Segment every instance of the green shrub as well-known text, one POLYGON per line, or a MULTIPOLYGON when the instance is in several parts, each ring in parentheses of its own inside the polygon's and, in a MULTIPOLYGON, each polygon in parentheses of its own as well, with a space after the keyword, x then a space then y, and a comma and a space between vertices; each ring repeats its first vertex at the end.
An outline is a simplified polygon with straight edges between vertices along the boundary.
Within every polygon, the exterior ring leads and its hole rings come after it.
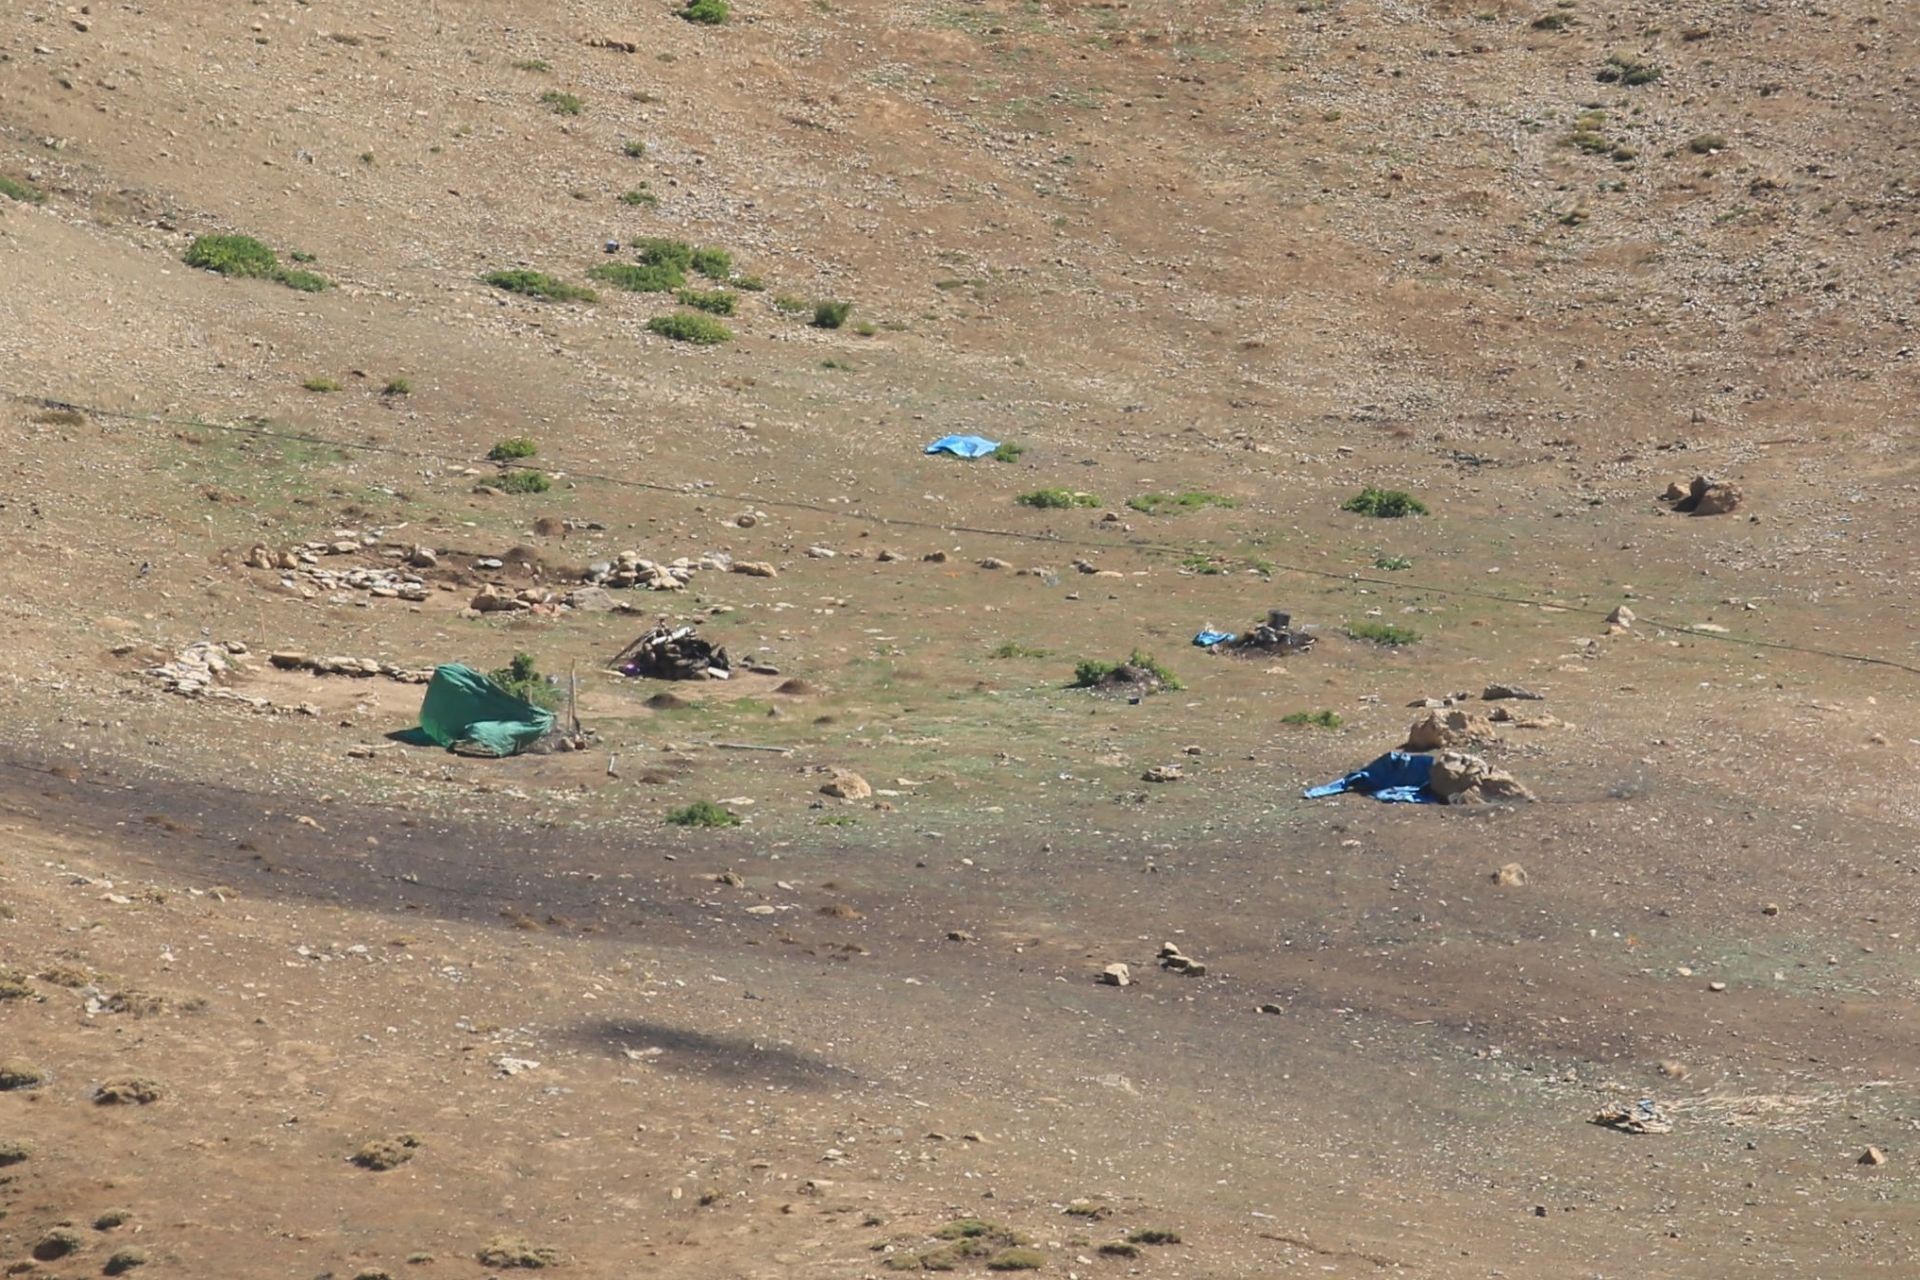
POLYGON ((1656 64, 1629 55, 1615 54, 1609 56, 1604 65, 1596 75, 1596 79, 1604 83, 1619 83, 1626 86, 1640 86, 1658 81, 1663 76, 1663 68, 1656 64))
POLYGON ((863 321, 853 326, 853 331, 857 336, 868 337, 875 336, 879 331, 878 326, 870 322, 863 321))
POLYGON ((1396 647, 1411 645, 1418 642, 1421 633, 1411 628, 1368 620, 1349 622, 1346 633, 1355 640, 1368 641, 1385 646, 1396 647))
POLYGON ((1217 557, 1201 553, 1187 555, 1181 562, 1181 566, 1191 572, 1207 576, 1223 575, 1228 572, 1227 565, 1217 557))
POLYGON ((991 651, 989 657, 996 659, 1039 659, 1051 656, 1049 650, 1029 646, 1013 641, 1007 641, 991 651))
POLYGON ((1404 556, 1393 556, 1382 554, 1377 555, 1373 563, 1373 567, 1380 570, 1393 571, 1402 571, 1411 569, 1414 563, 1412 559, 1404 556))
POLYGON ((1025 451, 1025 446, 1014 442, 1002 442, 988 456, 995 460, 1003 462, 1016 462, 1025 451))
POLYGON ((1238 499, 1205 492, 1189 491, 1177 494, 1151 493, 1137 496, 1128 500, 1127 506, 1133 510, 1152 515, 1199 510, 1210 507, 1233 508, 1238 506, 1238 499))
POLYGON ((228 276, 248 278, 272 278, 281 270, 277 255, 265 244, 249 236, 234 234, 208 234, 196 237, 183 259, 186 265, 228 276))
POLYGON ((690 267, 700 274, 714 280, 726 280, 731 276, 733 268, 732 258, 729 252, 723 249, 708 247, 693 249, 689 257, 690 267))
POLYGON ((585 102, 576 95, 556 90, 549 90, 541 95, 539 101, 555 114, 566 116, 579 116, 585 112, 585 102))
POLYGON ((1330 710, 1322 710, 1315 712, 1302 711, 1291 713, 1281 718, 1281 724, 1298 727, 1317 727, 1331 730, 1341 727, 1342 719, 1337 713, 1330 710))
POLYGON ((115 1251, 108 1258, 102 1267, 102 1273, 107 1276, 119 1276, 145 1265, 151 1259, 147 1250, 137 1246, 130 1246, 115 1251))
POLYGON ((287 255, 290 261, 301 264, 310 264, 318 260, 314 253, 298 250, 291 250, 287 255))
POLYGON ((1087 688, 1099 686, 1121 666, 1133 666, 1150 672, 1166 690, 1177 691, 1185 687, 1174 673, 1151 654, 1135 647, 1124 662, 1083 660, 1076 664, 1073 687, 1087 688))
POLYGON ((34 204, 43 203, 45 198, 43 194, 28 184, 0 174, 0 195, 19 202, 34 204))
POLYGON ((1045 488, 1018 495, 1016 501, 1022 505, 1042 509, 1096 508, 1102 504, 1096 495, 1062 488, 1045 488))
POLYGON ((517 70, 531 72, 546 72, 550 70, 549 63, 541 59, 523 59, 512 62, 512 67, 517 70))
POLYGON ((628 158, 643 158, 647 153, 647 144, 642 140, 629 139, 622 143, 622 151, 628 158))
POLYGON ((501 462, 521 460, 535 456, 537 452, 537 445, 531 438, 519 436, 500 439, 494 444, 487 454, 487 458, 492 461, 501 462))
POLYGON ((852 309, 852 304, 838 301, 824 300, 815 304, 811 323, 814 327, 831 330, 840 328, 845 322, 852 309))
POLYGON ((551 489, 551 479, 544 472, 533 469, 512 469, 503 473, 493 481, 493 486, 506 493, 519 495, 545 493, 551 489))
POLYGON ((313 376, 304 380, 300 385, 306 390, 317 393, 333 393, 341 390, 341 385, 338 381, 328 377, 320 376, 313 376))
POLYGON ((690 312, 681 312, 655 317, 648 322, 647 327, 650 332, 672 340, 697 345, 717 345, 731 340, 733 335, 727 327, 706 315, 690 312))
POLYGON ((397 377, 388 381, 382 389, 382 395, 393 397, 402 397, 410 395, 412 388, 409 380, 402 377, 397 377))
POLYGON ((634 244, 634 248, 641 264, 672 267, 684 273, 693 269, 695 249, 686 243, 672 238, 644 238, 634 244))
POLYGON ((609 263, 593 267, 588 273, 589 277, 628 292, 669 292, 683 285, 685 277, 680 269, 671 265, 647 264, 609 263))
POLYGON ((1425 505, 1404 491, 1384 490, 1369 486, 1359 494, 1343 503, 1341 510, 1377 518, 1400 518, 1409 515, 1425 515, 1429 511, 1425 505))
POLYGON ((511 659, 509 665, 489 673, 492 679, 511 695, 548 710, 556 710, 561 704, 560 692, 537 670, 535 659, 528 653, 516 652, 511 659))
POLYGON ((483 278, 485 283, 509 292, 551 301, 597 301, 597 295, 593 290, 567 282, 543 273, 527 269, 509 269, 492 272, 483 278))
POLYGON ((691 0, 685 7, 677 11, 679 16, 687 21, 702 25, 720 25, 727 22, 730 12, 727 0, 691 0))
POLYGON ((273 278, 283 285, 297 291, 313 293, 321 292, 330 287, 328 281, 317 273, 295 268, 282 268, 275 273, 273 278))
POLYGON ((795 315, 803 313, 809 309, 809 304, 803 299, 791 294, 777 294, 771 300, 773 307, 784 314, 795 315))
POLYGON ((658 206, 659 199, 656 194, 643 188, 624 192, 618 198, 619 202, 628 206, 653 208, 658 206))
POLYGON ((1178 1231, 1167 1229, 1155 1229, 1149 1228, 1134 1231, 1128 1235, 1127 1242, 1135 1244, 1158 1245, 1179 1244, 1182 1238, 1178 1231))
POLYGON ((1726 137, 1716 134, 1704 134, 1695 137, 1688 142, 1690 152, 1703 155, 1725 150, 1729 145, 1726 137))
POLYGON ((1101 1255, 1126 1258, 1137 1258, 1140 1254, 1139 1248, 1131 1243, 1123 1242, 1106 1242, 1098 1246, 1097 1251, 1101 1255))
POLYGON ((986 1266, 989 1271, 1004 1272, 1041 1269, 1045 1262, 1045 1255, 1038 1250, 1030 1248, 1009 1248, 998 1253, 987 1260, 986 1266))
POLYGON ((703 291, 691 289, 681 289, 676 296, 682 305, 713 314, 729 316, 734 315, 738 299, 738 295, 727 291, 703 291))
POLYGON ((666 824, 684 827, 721 828, 740 825, 740 819, 730 811, 710 801, 700 800, 669 812, 665 818, 666 824))
POLYGON ((767 286, 761 277, 754 275, 749 275, 736 278, 732 282, 737 289, 752 292, 764 292, 767 286))

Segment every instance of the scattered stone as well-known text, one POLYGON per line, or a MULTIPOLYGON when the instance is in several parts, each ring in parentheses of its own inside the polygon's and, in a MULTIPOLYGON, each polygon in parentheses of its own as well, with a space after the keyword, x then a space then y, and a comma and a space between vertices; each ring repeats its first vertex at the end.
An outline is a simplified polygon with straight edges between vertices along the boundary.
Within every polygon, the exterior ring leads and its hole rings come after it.
POLYGON ((859 774, 844 770, 835 770, 830 780, 819 789, 821 793, 830 797, 852 801, 868 799, 873 794, 871 785, 859 774))
POLYGON ((1010 562, 996 557, 986 557, 977 562, 980 568, 988 570, 1004 570, 1012 568, 1010 562))
POLYGON ((1869 1145, 1858 1158, 1858 1164, 1875 1167, 1884 1165, 1888 1163, 1889 1157, 1879 1146, 1869 1145))
POLYGON ((637 54, 643 46, 643 42, 637 33, 618 32, 594 34, 584 37, 584 42, 591 47, 624 54, 637 54))
POLYGON ((477 1252, 476 1258, 482 1265, 502 1269, 518 1268, 535 1269, 560 1266, 565 1259, 559 1250, 550 1246, 532 1244, 523 1238, 501 1235, 493 1238, 477 1252))
POLYGON ((150 1104, 160 1099, 165 1093, 157 1082, 141 1077, 125 1077, 103 1083, 95 1090, 94 1101, 100 1105, 150 1104))
POLYGON ((0 1169, 29 1160, 33 1153, 33 1147, 29 1142, 7 1139, 0 1139, 0 1169))
MULTIPOLYGON (((1674 510, 1697 516, 1708 516, 1732 513, 1742 505, 1744 496, 1738 486, 1703 475, 1694 477, 1684 496, 1674 500, 1674 510)), ((1667 492, 1670 497, 1677 486, 1670 486, 1667 492)))
POLYGON ((1638 1135, 1667 1134, 1672 1131, 1673 1125, 1651 1099, 1643 1099, 1631 1105, 1605 1108, 1594 1114, 1590 1122, 1597 1125, 1614 1129, 1620 1132, 1638 1135))
POLYGON ((579 612, 594 613, 604 613, 622 610, 627 607, 625 602, 617 600, 609 591, 597 585, 586 585, 570 591, 562 600, 566 606, 579 612))
POLYGON ((975 941, 974 935, 967 930, 950 930, 946 936, 949 941, 965 943, 975 941))
POLYGON ((1635 614, 1629 606, 1622 604, 1615 607, 1608 615, 1606 619, 1607 624, 1611 627, 1624 630, 1633 627, 1635 620, 1635 614))
POLYGON ((1184 955, 1176 944, 1169 942, 1162 944, 1159 954, 1160 965, 1163 969, 1195 977, 1207 976, 1207 966, 1194 958, 1184 955))
POLYGON ((895 562, 903 559, 898 553, 890 549, 883 548, 876 555, 876 560, 880 562, 887 563, 895 562))
POLYGON ((424 569, 438 567, 438 557, 435 551, 431 548, 421 544, 416 544, 409 549, 406 558, 406 563, 411 567, 424 569))
POLYGON ((1259 1005, 1257 1011, 1263 1014, 1279 1015, 1284 1012, 1283 1008, 1278 1004, 1269 1002, 1259 1005))
POLYGON ((1169 783, 1183 780, 1185 776, 1182 766, 1175 764, 1163 764, 1150 767, 1142 776, 1142 780, 1151 783, 1169 783))
POLYGON ((806 549, 806 553, 810 558, 825 559, 837 558, 838 552, 833 549, 819 545, 811 545, 806 549))
POLYGON ((936 550, 923 555, 923 561, 929 563, 946 563, 949 557, 947 552, 943 550, 936 550))
POLYGON ((1661 1075, 1667 1078, 1677 1080, 1683 1080, 1689 1077, 1692 1070, 1685 1064, 1676 1060, 1662 1060, 1658 1065, 1658 1069, 1661 1075))
POLYGON ((537 1069, 541 1066, 539 1061, 504 1055, 500 1055, 493 1060, 493 1064, 502 1076, 510 1077, 537 1069))
POLYGON ((1122 988, 1133 984, 1129 967, 1123 963, 1114 963, 1104 967, 1099 975, 1100 983, 1122 988))
POLYGON ((1762 914, 1771 917, 1780 915, 1781 909, 1778 904, 1769 902, 1762 907, 1762 914))
POLYGON ((349 1158, 349 1162, 362 1168, 377 1171, 389 1171, 411 1160, 423 1143, 412 1134, 401 1134, 391 1137, 374 1139, 363 1145, 349 1158))
POLYGON ((1486 686, 1481 696, 1483 700, 1491 701, 1502 700, 1544 700, 1544 695, 1521 686, 1503 683, 1494 683, 1486 686))
POLYGON ((777 571, 774 565, 766 562, 734 561, 730 567, 732 572, 743 575, 764 578, 773 578, 777 576, 777 571))
POLYGON ((1708 987, 1709 991, 1717 993, 1723 992, 1727 990, 1727 982, 1716 980, 1708 982, 1708 987))
POLYGON ((1528 875, 1523 866, 1516 862, 1503 865, 1493 875, 1494 882, 1502 887, 1524 887, 1528 882, 1528 875))

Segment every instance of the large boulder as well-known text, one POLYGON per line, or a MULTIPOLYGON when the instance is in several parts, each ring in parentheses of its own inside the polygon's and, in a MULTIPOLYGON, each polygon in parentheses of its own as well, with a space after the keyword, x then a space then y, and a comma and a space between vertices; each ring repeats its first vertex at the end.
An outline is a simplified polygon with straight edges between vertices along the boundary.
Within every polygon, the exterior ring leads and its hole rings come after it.
POLYGON ((1467 804, 1500 801, 1531 801, 1536 797, 1508 772, 1491 766, 1483 757, 1459 751, 1446 751, 1434 763, 1427 786, 1450 804, 1467 804))
POLYGON ((845 770, 835 770, 829 781, 820 788, 821 793, 831 797, 851 801, 863 800, 872 797, 872 787, 860 774, 845 770))
POLYGON ((1484 717, 1459 709, 1432 710, 1415 721, 1408 732, 1407 750, 1429 751, 1453 747, 1475 745, 1496 740, 1498 731, 1484 717))

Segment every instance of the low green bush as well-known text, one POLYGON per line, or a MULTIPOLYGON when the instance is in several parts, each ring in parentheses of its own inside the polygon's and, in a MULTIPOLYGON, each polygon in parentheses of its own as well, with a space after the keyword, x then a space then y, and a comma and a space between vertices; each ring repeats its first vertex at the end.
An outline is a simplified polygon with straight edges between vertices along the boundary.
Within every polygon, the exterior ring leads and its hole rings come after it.
POLYGON ((485 283, 505 291, 550 301, 597 301, 597 294, 591 289, 569 283, 547 274, 527 269, 509 269, 492 272, 483 278, 485 283))
POLYGON ((1083 660, 1076 664, 1073 687, 1086 688, 1099 686, 1121 666, 1129 666, 1146 670, 1156 678, 1164 690, 1177 691, 1185 687, 1174 673, 1151 654, 1135 647, 1124 662, 1093 660, 1083 660))
POLYGON ((579 116, 585 112, 585 102, 580 98, 573 94, 556 90, 549 90, 541 95, 539 101, 555 114, 566 116, 579 116))
POLYGON ((732 316, 735 312, 739 295, 726 291, 703 291, 691 289, 680 289, 677 295, 678 301, 683 305, 715 315, 732 316))
POLYGON ((693 0, 677 12, 679 17, 687 21, 701 25, 717 26, 727 22, 730 15, 730 8, 726 0, 693 0))
POLYGON ((589 277, 628 292, 669 292, 683 286, 685 279, 682 269, 668 264, 628 263, 606 263, 588 270, 589 277))
POLYGON ((852 309, 852 303, 838 301, 826 300, 815 303, 811 324, 815 327, 825 329, 838 329, 844 324, 852 309))
POLYGON ((500 462, 521 460, 535 456, 537 452, 537 443, 528 437, 519 436, 500 439, 494 444, 487 454, 488 460, 500 462))
POLYGON ((689 256, 690 268, 709 279, 726 280, 732 275, 733 265, 730 253, 723 249, 708 247, 693 249, 689 256))
POLYGON ((504 472, 493 481, 493 486, 506 493, 519 495, 545 493, 551 489, 551 479, 543 471, 517 468, 504 472))
POLYGON ((691 312, 682 312, 655 317, 648 322, 647 327, 650 332, 672 340, 697 345, 716 345, 732 340, 732 331, 707 315, 691 312))
POLYGON ((1193 511, 1210 507, 1233 508, 1238 506, 1238 499, 1205 492, 1190 491, 1175 494, 1149 493, 1128 499, 1127 506, 1133 510, 1152 515, 1193 511))
POLYGON ((740 819, 730 811, 710 801, 700 800, 670 811, 665 817, 666 824, 675 826, 699 828, 722 828, 740 825, 740 819))
POLYGON ((1385 490, 1369 486, 1360 493, 1342 504, 1342 510, 1376 518, 1399 518, 1407 516, 1428 514, 1428 507, 1404 491, 1385 490))

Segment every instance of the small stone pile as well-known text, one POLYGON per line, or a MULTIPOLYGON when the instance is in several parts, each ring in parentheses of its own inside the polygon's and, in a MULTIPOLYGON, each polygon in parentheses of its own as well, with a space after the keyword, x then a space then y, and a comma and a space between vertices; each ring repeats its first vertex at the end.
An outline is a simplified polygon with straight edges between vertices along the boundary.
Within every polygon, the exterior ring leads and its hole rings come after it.
MULTIPOLYGON (((253 545, 244 560, 249 568, 281 572, 281 587, 308 600, 325 593, 363 592, 374 597, 420 602, 427 600, 430 588, 417 574, 390 567, 357 566, 337 569, 322 566, 323 557, 338 557, 365 553, 380 542, 378 534, 336 530, 333 540, 310 541, 278 552, 262 544, 253 545)), ((401 560, 413 568, 434 568, 438 558, 430 548, 418 546, 393 549, 385 553, 389 558, 401 560)))
POLYGON ((1160 949, 1158 958, 1161 969, 1194 977, 1203 977, 1208 973, 1207 967, 1203 962, 1184 954, 1179 946, 1172 942, 1165 942, 1160 949))
POLYGON ((682 557, 663 563, 646 558, 633 551, 622 552, 612 561, 596 561, 587 567, 585 579, 590 584, 615 588, 634 588, 659 591, 684 589, 695 573, 703 569, 727 570, 731 565, 730 559, 713 553, 697 559, 682 557))
POLYGON ((427 684, 433 673, 428 669, 406 668, 375 659, 328 656, 312 656, 296 651, 277 651, 269 655, 268 662, 276 669, 291 671, 306 671, 319 676, 342 676, 354 678, 384 678, 405 684, 427 684))
POLYGON ((248 646, 238 641, 198 641, 186 646, 171 661, 146 669, 145 674, 162 681, 167 691, 191 697, 202 695, 219 687, 236 665, 232 659, 249 654, 248 646))

